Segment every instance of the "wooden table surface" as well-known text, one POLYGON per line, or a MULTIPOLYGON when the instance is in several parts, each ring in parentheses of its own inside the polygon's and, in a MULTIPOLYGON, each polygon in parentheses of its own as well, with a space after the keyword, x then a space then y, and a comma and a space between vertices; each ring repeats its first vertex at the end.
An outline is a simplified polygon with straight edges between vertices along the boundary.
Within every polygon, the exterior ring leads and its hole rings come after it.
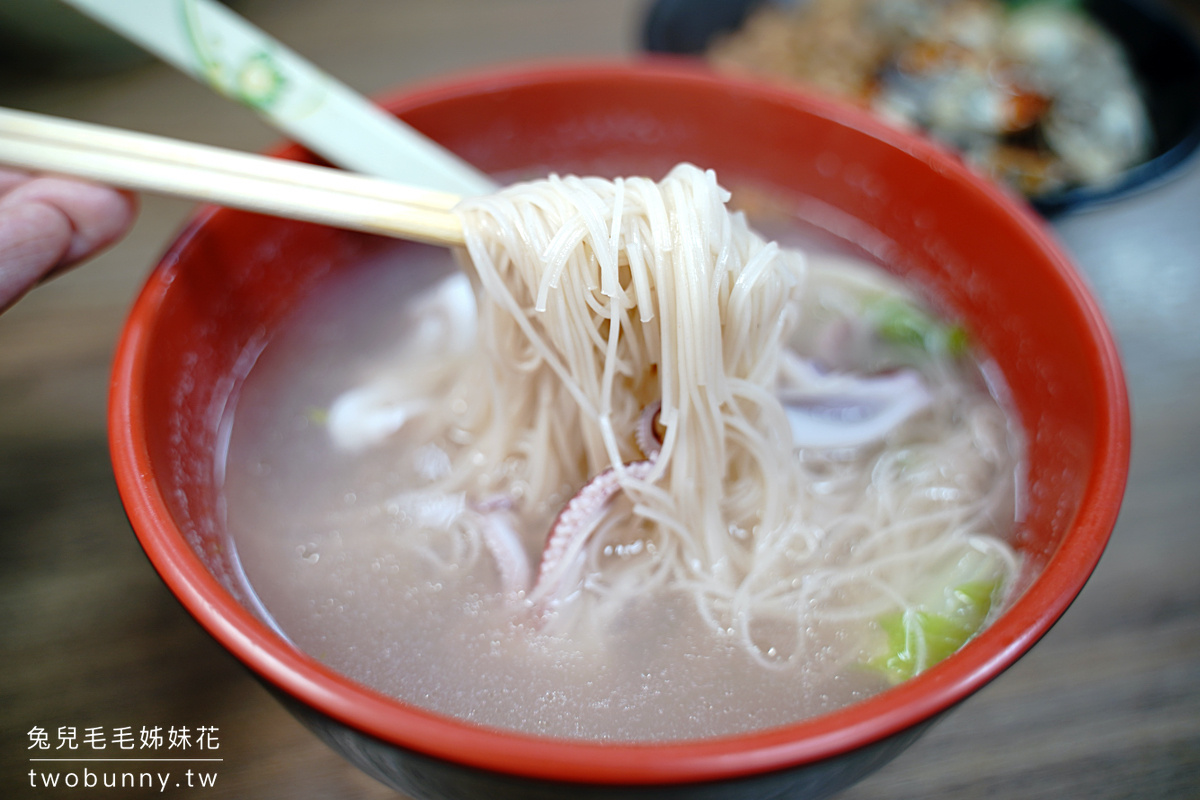
MULTIPOLYGON (((30 788, 31 729, 42 728, 56 745, 59 727, 98 728, 111 739, 122 727, 216 727, 220 746, 213 788, 167 787, 166 796, 221 798, 383 798, 396 796, 325 749, 185 614, 148 565, 124 517, 108 463, 104 409, 111 354, 124 315, 147 271, 191 209, 187 203, 145 197, 138 225, 123 243, 80 270, 35 291, 0 320, 0 797, 74 796, 84 788, 50 790, 30 788)), ((1200 319, 1200 159, 1194 159, 1181 177, 1124 203, 1069 218, 1056 226, 1106 307, 1125 357, 1133 405, 1135 441, 1128 493, 1110 548, 1083 594, 1048 637, 1006 674, 958 708, 894 763, 842 795, 845 800, 917 798, 1200 798, 1200 319)), ((370 93, 463 67, 561 54, 628 54, 637 47, 638 0, 242 0, 240 11, 359 90, 370 93)), ((0 77, 0 104, 253 151, 278 138, 253 116, 158 64, 151 63, 102 77, 0 77)), ((102 792, 106 796, 147 797, 158 789, 102 792)))

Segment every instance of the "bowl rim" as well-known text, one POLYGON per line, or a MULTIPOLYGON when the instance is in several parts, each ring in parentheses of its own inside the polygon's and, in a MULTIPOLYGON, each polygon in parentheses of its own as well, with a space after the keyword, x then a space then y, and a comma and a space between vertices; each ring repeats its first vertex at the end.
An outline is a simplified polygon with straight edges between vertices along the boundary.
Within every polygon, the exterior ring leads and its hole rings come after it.
MULTIPOLYGON (((170 284, 171 268, 199 230, 230 211, 205 206, 195 215, 158 264, 132 306, 115 353, 109 400, 109 440, 116 482, 128 516, 146 554, 170 590, 207 632, 267 683, 341 723, 390 744, 445 761, 493 772, 542 780, 609 785, 652 785, 714 781, 776 771, 829 759, 879 741, 928 720, 960 702, 1008 668, 1054 624, 1083 587, 1099 559, 1116 520, 1128 470, 1130 429, 1128 398, 1117 350, 1097 302, 1040 219, 1014 196, 976 176, 940 145, 898 132, 858 110, 827 99, 713 73, 670 59, 654 57, 629 60, 595 59, 550 60, 463 71, 384 95, 381 104, 399 114, 431 103, 534 84, 585 81, 683 83, 753 95, 770 102, 795 105, 871 135, 959 178, 965 189, 1002 208, 1047 257, 1086 322, 1092 367, 1103 381, 1096 465, 1083 493, 1073 531, 1048 560, 1044 571, 997 621, 950 658, 905 683, 847 707, 787 725, 704 740, 655 742, 603 742, 557 739, 486 727, 407 705, 354 682, 299 651, 247 610, 214 578, 174 524, 168 504, 154 483, 141 402, 147 376, 147 348, 170 284)), ((294 145, 278 152, 297 158, 304 151, 294 145)))

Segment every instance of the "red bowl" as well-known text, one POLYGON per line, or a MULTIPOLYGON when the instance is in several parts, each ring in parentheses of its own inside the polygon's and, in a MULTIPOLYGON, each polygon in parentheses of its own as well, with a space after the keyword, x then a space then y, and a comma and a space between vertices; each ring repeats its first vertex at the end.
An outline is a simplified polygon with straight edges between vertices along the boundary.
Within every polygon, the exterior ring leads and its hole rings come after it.
MULTIPOLYGON (((751 183, 819 201, 827 216, 871 236, 893 270, 917 279, 966 324, 1005 375, 1029 443, 1029 511, 1016 542, 1026 556, 1025 589, 1001 618, 957 654, 905 684, 836 712, 759 732, 700 741, 612 744, 550 739, 491 729, 418 709, 365 688, 298 651, 264 622, 242 588, 225 542, 215 469, 223 410, 245 368, 240 354, 272 332, 321 278, 386 246, 374 237, 223 209, 202 210, 159 264, 134 305, 118 347, 111 390, 110 439, 116 478, 129 517, 147 555, 172 591, 204 627, 332 745, 373 775, 418 797, 646 797, 821 796, 842 788, 893 757, 937 717, 993 679, 1043 636, 1082 588, 1102 553, 1118 514, 1129 462, 1128 401, 1116 349, 1096 301, 1041 221, 1011 197, 974 176, 946 151, 830 101, 721 77, 678 63, 653 61, 635 64, 554 64, 463 76, 393 96, 384 104, 416 128, 490 173, 555 170, 660 176, 679 160, 714 168, 724 184, 751 183)), ((311 158, 294 146, 284 156, 311 158)))

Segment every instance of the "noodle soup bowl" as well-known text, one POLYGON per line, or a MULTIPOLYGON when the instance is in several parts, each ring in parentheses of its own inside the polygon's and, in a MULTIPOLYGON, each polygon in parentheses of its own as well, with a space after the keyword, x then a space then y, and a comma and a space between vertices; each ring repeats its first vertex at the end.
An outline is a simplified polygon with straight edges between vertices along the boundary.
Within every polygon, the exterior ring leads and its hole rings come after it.
MULTIPOLYGON (((228 407, 258 350, 296 306, 332 273, 395 245, 370 236, 222 209, 200 211, 159 264, 132 309, 117 352, 111 393, 110 436, 116 477, 129 518, 154 567, 189 612, 319 736, 369 774, 417 798, 510 797, 820 797, 835 792, 889 761, 941 715, 998 676, 1045 634, 1081 590, 1099 558, 1117 517, 1128 465, 1129 420, 1122 373, 1110 332, 1086 286, 1039 219, 1020 201, 981 181, 938 146, 896 131, 853 109, 783 90, 724 78, 672 60, 630 64, 569 63, 523 66, 451 78, 386 97, 385 104, 407 122, 487 171, 506 176, 555 171, 660 176, 680 160, 715 169, 722 184, 747 184, 787 198, 809 223, 876 253, 891 270, 916 281, 959 320, 1006 377, 1013 412, 1028 438, 1027 504, 1013 541, 1024 557, 1018 592, 998 619, 951 657, 907 682, 838 711, 759 731, 703 740, 592 742, 513 733, 429 712, 365 688, 296 648, 271 625, 245 584, 224 527, 222 488, 228 407)), ((294 146, 280 152, 288 158, 312 158, 294 146)))

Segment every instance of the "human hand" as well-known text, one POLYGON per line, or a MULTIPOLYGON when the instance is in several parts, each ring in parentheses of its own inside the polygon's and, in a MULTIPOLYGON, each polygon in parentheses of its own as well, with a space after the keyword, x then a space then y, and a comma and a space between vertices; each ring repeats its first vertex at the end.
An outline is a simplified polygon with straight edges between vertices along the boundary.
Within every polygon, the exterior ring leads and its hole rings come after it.
POLYGON ((133 196, 111 188, 68 178, 36 175, 0 168, 0 312, 5 310, 38 284, 110 246, 128 231, 136 214, 136 201, 133 196))

